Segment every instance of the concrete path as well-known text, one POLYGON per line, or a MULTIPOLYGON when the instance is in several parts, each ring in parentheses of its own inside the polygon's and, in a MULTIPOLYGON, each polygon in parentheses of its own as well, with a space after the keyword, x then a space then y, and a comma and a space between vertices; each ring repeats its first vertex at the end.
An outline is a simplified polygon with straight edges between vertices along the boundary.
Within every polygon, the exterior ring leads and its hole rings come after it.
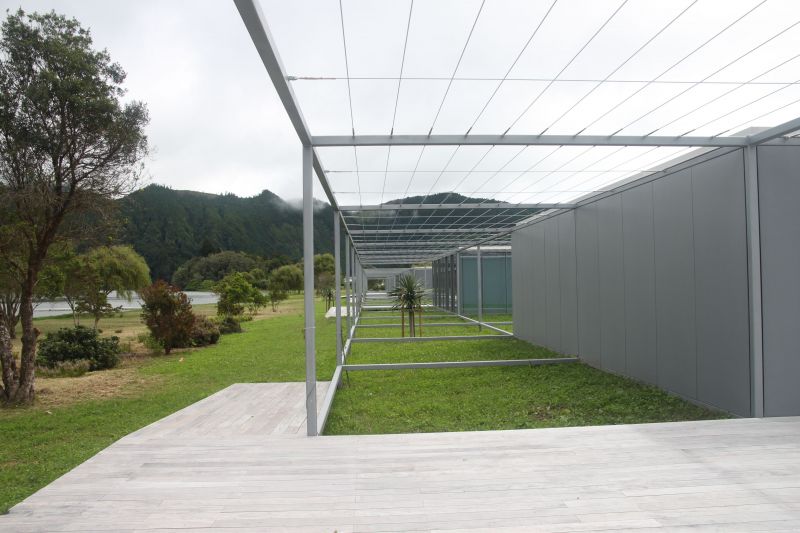
POLYGON ((800 418, 748 419, 661 424, 486 432, 329 437, 305 438, 303 417, 304 389, 301 383, 236 385, 124 438, 1 516, 0 531, 26 532, 39 531, 257 532, 454 531, 518 532, 617 531, 800 531, 800 418))

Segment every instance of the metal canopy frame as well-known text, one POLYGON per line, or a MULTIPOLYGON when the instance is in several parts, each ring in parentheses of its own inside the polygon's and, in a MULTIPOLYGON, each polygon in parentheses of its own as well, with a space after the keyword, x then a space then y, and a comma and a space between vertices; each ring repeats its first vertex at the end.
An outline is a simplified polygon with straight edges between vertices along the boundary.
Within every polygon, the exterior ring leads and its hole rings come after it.
MULTIPOLYGON (((614 81, 611 77, 664 34, 697 3, 691 1, 605 78, 569 80, 561 75, 613 25, 628 1, 622 0, 556 76, 515 80, 511 73, 560 0, 554 0, 504 76, 471 80, 498 82, 472 126, 463 134, 442 134, 434 130, 452 86, 469 79, 457 73, 485 8, 482 1, 451 77, 404 77, 404 66, 412 21, 413 0, 409 12, 399 77, 351 76, 348 63, 345 21, 341 1, 339 7, 346 77, 288 76, 257 0, 233 0, 303 147, 304 236, 308 435, 320 434, 344 369, 386 368, 382 365, 348 365, 346 361, 367 295, 367 272, 401 270, 418 263, 437 263, 433 276, 438 279, 453 265, 455 254, 482 245, 509 245, 511 232, 597 198, 621 183, 653 175, 690 149, 743 149, 746 157, 746 187, 752 366, 757 374, 762 368, 758 178, 755 147, 767 143, 798 143, 798 138, 786 137, 800 129, 800 117, 772 127, 722 135, 656 135, 660 127, 645 135, 619 134, 625 127, 610 135, 583 134, 585 127, 575 135, 547 134, 557 122, 534 134, 508 133, 519 126, 522 114, 501 134, 471 134, 472 129, 498 96, 503 83, 528 82, 545 84, 540 94, 524 109, 527 113, 549 89, 568 83, 593 83, 593 87, 562 114, 559 120, 576 110, 600 88, 615 83, 640 83, 633 96, 648 88, 682 83, 687 87, 635 120, 660 110, 694 88, 724 83, 713 77, 794 35, 800 20, 773 32, 700 80, 673 80, 663 77, 687 58, 697 57, 708 44, 732 31, 740 30, 766 2, 758 2, 737 16, 661 74, 647 79, 614 81), (317 418, 313 298, 313 221, 312 172, 316 174, 338 221, 345 233, 346 341, 342 342, 340 327, 337 345, 337 365, 329 391, 317 418), (430 131, 419 134, 394 134, 394 122, 388 134, 357 134, 353 116, 351 82, 383 80, 397 84, 397 96, 394 103, 396 120, 403 79, 446 82, 447 87, 430 131), (350 135, 313 135, 291 84, 325 81, 346 81, 350 121, 350 135), (417 198, 408 198, 413 177, 427 171, 436 184, 451 172, 462 180, 480 173, 480 162, 494 149, 520 147, 505 163, 483 171, 484 183, 461 200, 456 192, 435 193, 433 185, 417 198), (415 168, 390 169, 388 154, 385 169, 359 168, 358 149, 399 149, 422 147, 415 168), (607 169, 595 165, 610 155, 577 169, 568 166, 594 149, 617 147, 611 154, 634 148, 651 148, 642 155, 667 147, 680 148, 659 159, 633 157, 607 169), (563 162, 543 169, 536 164, 520 170, 512 161, 530 147, 555 147, 542 160, 561 150, 586 148, 563 162), (510 184, 522 179, 550 182, 547 198, 572 197, 572 201, 532 200, 533 193, 509 191, 510 184), (325 168, 319 151, 351 149, 355 165, 342 171, 325 168), (424 150, 450 146, 455 148, 446 164, 431 170, 418 169, 424 150), (361 176, 372 173, 383 177, 380 202, 362 203, 361 176), (458 151, 472 147, 486 147, 484 155, 471 169, 448 168, 458 151), (355 175, 356 190, 339 189, 335 194, 331 179, 340 173, 355 175), (395 173, 412 176, 405 190, 386 191, 395 173), (337 195, 358 196, 358 204, 337 201, 337 195), (568 191, 553 190, 553 186, 570 180, 574 183, 568 191), (637 158, 641 160, 639 167, 619 169, 637 158), (384 195, 396 195, 396 202, 383 202, 384 195), (503 181, 491 192, 485 185, 503 181)), ((726 97, 744 87, 769 86, 770 82, 760 79, 799 58, 800 53, 747 80, 730 82, 718 98, 726 97)), ((437 307, 455 309, 455 286, 446 293, 434 295, 437 307)), ((680 110, 668 116, 668 126, 714 103, 714 98, 687 112, 680 110)), ((776 89, 741 105, 753 106, 796 83, 775 82, 776 89)), ((763 391, 754 386, 752 395, 756 416, 763 414, 763 391)), ((755 121, 800 102, 796 100, 763 112, 755 121)), ((600 116, 604 118, 634 97, 630 95, 600 116)), ((337 297, 337 324, 341 324, 341 298, 337 297)), ((341 266, 340 246, 336 246, 336 267, 341 266)), ((723 110, 722 119, 739 110, 723 110)), ((426 366, 457 366, 462 363, 426 366)))

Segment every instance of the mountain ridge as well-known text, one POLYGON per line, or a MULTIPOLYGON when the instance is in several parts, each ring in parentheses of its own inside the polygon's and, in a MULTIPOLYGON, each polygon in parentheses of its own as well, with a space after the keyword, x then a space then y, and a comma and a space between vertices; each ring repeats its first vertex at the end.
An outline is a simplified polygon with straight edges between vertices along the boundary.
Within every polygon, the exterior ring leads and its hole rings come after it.
MULTIPOLYGON (((267 190, 251 197, 241 197, 231 194, 217 194, 188 190, 176 190, 163 185, 151 184, 130 194, 118 201, 122 217, 121 241, 131 245, 143 256, 150 266, 153 278, 170 279, 175 270, 187 260, 214 250, 239 251, 270 258, 282 255, 298 261, 302 256, 302 210, 267 190)), ((326 203, 315 200, 315 253, 333 252, 333 221, 332 208, 326 203)))

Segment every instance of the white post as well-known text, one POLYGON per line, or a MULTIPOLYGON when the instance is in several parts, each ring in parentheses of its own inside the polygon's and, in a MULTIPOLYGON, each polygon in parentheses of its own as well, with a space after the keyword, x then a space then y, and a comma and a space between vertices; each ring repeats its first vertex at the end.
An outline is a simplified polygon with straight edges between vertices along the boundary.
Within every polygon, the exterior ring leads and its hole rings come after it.
POLYGON ((760 222, 758 188, 757 147, 752 145, 744 148, 745 188, 747 228, 749 304, 750 328, 750 344, 752 375, 751 380, 751 397, 752 417, 764 417, 764 383, 761 274, 760 222))
POLYGON ((307 436, 317 436, 316 381, 315 334, 314 293, 314 259, 313 228, 313 158, 311 146, 303 146, 302 152, 303 184, 303 240, 304 274, 305 353, 306 357, 306 400, 307 422, 307 436))
POLYGON ((349 239, 346 239, 345 256, 346 265, 345 266, 345 281, 346 299, 347 321, 347 325, 348 339, 352 326, 352 320, 353 312, 351 308, 351 283, 352 279, 351 264, 351 251, 349 239))
POLYGON ((481 247, 479 244, 477 247, 477 296, 478 318, 478 322, 482 324, 479 326, 479 331, 482 330, 483 316, 482 286, 482 266, 481 247))
POLYGON ((461 265, 461 254, 457 252, 456 257, 456 292, 457 310, 457 314, 463 315, 463 311, 462 284, 462 280, 460 275, 461 265))
POLYGON ((334 246, 335 268, 335 291, 336 327, 337 359, 337 366, 343 364, 343 351, 341 309, 341 264, 340 249, 341 245, 340 240, 340 228, 339 213, 335 210, 333 214, 334 222, 334 246))

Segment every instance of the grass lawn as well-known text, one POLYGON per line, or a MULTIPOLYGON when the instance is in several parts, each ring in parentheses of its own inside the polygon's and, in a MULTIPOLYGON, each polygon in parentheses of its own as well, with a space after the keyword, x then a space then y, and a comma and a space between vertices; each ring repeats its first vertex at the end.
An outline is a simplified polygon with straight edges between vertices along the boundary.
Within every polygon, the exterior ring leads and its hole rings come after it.
MULTIPOLYGON (((91 373, 79 378, 38 379, 38 403, 30 408, 0 410, 0 513, 125 435, 236 382, 304 381, 304 340, 301 296, 295 295, 275 314, 267 310, 256 320, 244 324, 245 333, 225 336, 217 346, 177 352, 170 356, 147 356, 138 349, 118 369, 91 373)), ((344 434, 496 429, 718 418, 722 415, 695 406, 655 389, 578 364, 564 364, 559 366, 350 372, 336 398, 325 433, 344 434)), ((446 342, 354 344, 348 363, 553 357, 557 354, 515 339, 484 339, 446 342)), ((329 380, 335 365, 335 320, 322 318, 324 307, 317 303, 317 375, 319 380, 329 380)), ((100 322, 105 335, 118 334, 125 342, 143 330, 134 311, 100 322)), ((71 325, 71 317, 39 319, 36 326, 44 332, 71 325)), ((212 307, 198 306, 197 310, 208 315, 212 307)))

